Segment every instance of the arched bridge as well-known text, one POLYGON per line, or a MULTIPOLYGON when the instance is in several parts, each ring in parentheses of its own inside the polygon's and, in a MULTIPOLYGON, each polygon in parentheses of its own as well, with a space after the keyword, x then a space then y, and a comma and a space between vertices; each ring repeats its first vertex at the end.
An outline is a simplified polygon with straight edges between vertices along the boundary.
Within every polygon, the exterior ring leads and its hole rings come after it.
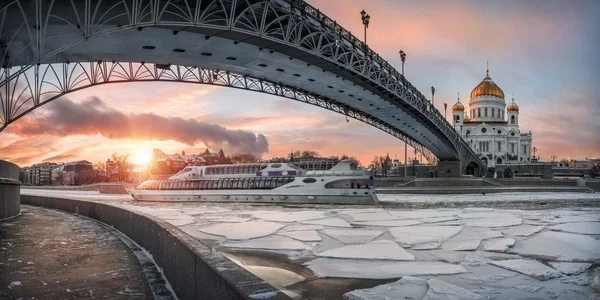
POLYGON ((483 175, 484 169, 477 156, 438 111, 409 81, 369 47, 319 10, 300 0, 16 0, 0 5, 0 107, 0 131, 29 112, 67 93, 95 85, 118 82, 165 81, 219 85, 272 94, 320 106, 377 127, 414 147, 430 161, 439 160, 441 176, 468 173, 483 175))

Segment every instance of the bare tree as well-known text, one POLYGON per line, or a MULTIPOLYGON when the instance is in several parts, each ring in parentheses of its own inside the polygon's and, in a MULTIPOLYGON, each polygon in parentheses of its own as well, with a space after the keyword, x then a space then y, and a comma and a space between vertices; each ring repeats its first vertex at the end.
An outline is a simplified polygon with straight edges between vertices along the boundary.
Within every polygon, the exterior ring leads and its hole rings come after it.
POLYGON ((115 163, 117 167, 118 171, 119 181, 124 181, 128 176, 128 172, 129 172, 128 168, 129 154, 120 155, 117 153, 112 154, 112 159, 115 163))
POLYGON ((255 163, 260 161, 260 158, 252 154, 248 153, 236 153, 230 156, 231 162, 235 164, 248 163, 255 163))
POLYGON ((94 174, 94 181, 96 182, 100 182, 105 181, 106 177, 106 165, 104 162, 100 161, 93 164, 94 174))

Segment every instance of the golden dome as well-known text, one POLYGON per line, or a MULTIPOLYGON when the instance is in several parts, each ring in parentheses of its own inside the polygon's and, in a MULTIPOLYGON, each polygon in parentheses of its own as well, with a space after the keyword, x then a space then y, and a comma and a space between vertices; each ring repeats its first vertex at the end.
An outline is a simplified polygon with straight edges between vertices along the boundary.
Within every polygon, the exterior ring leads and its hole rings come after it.
POLYGON ((463 123, 470 122, 471 122, 471 119, 467 116, 466 118, 465 116, 463 123))
POLYGON ((462 111, 464 112, 465 110, 464 106, 462 104, 459 99, 455 105, 453 105, 452 110, 455 111, 462 111))
POLYGON ((489 70, 486 70, 486 75, 481 83, 472 90, 470 97, 472 99, 479 96, 493 96, 498 97, 504 99, 505 95, 501 88, 496 85, 492 80, 489 75, 489 70))
POLYGON ((514 99, 513 97, 512 102, 507 108, 507 111, 510 112, 519 112, 519 107, 515 104, 514 99))

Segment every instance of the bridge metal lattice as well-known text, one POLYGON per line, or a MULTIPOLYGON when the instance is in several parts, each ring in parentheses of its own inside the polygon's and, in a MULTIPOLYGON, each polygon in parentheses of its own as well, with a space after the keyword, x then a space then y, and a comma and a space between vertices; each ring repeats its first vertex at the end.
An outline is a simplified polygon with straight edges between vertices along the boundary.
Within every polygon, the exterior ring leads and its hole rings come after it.
MULTIPOLYGON (((94 86, 112 83, 165 81, 169 82, 203 84, 234 88, 274 95, 302 102, 330 110, 365 123, 377 128, 406 142, 429 159, 433 160, 434 156, 422 145, 408 138, 404 134, 388 124, 327 97, 319 96, 297 88, 266 80, 226 71, 175 65, 160 65, 145 63, 91 62, 87 63, 46 64, 38 66, 34 66, 26 72, 22 72, 12 79, 9 85, 4 86, 5 91, 15 101, 9 101, 9 106, 2 110, 0 117, 0 122, 7 124, 6 119, 14 121, 41 106, 72 92, 94 86), (31 102, 35 103, 26 110, 22 111, 23 107, 31 102), (23 111, 19 115, 15 117, 15 113, 23 111)), ((0 130, 4 129, 8 125, 4 125, 0 130)))
MULTIPOLYGON (((385 60, 348 31, 314 7, 301 0, 75 0, 15 0, 0 6, 0 102, 2 117, 0 130, 27 113, 55 98, 44 95, 43 86, 51 83, 47 78, 50 71, 56 74, 56 92, 64 94, 82 84, 56 69, 74 69, 75 61, 69 66, 62 54, 70 48, 94 38, 105 36, 119 31, 152 27, 170 28, 176 31, 193 31, 205 35, 207 39, 213 36, 235 36, 237 40, 254 39, 270 43, 275 51, 283 52, 293 49, 319 59, 335 67, 335 72, 342 73, 368 84, 379 97, 411 112, 433 132, 456 151, 453 159, 481 163, 477 156, 440 113, 411 83, 385 60), (51 46, 53 39, 61 40, 61 46, 51 46), (50 31, 51 25, 60 28, 60 32, 50 31), (32 68, 31 76, 22 75, 32 68), (47 64, 63 63, 62 67, 47 64)), ((364 121, 410 143, 432 160, 431 154, 420 142, 376 117, 340 104, 331 99, 299 92, 290 86, 280 86, 271 82, 272 88, 284 97, 291 92, 313 97, 318 105, 364 121)), ((107 73, 93 73, 100 67, 87 67, 89 72, 76 75, 91 78, 89 86, 99 84, 92 82, 107 73)), ((100 62, 102 68, 116 68, 123 65, 116 63, 108 64, 100 62)), ((433 153, 440 153, 434 144, 430 149, 433 153)), ((186 67, 176 66, 174 70, 181 71, 186 67)), ((90 62, 90 58, 81 58, 82 62, 90 62)), ((229 73, 228 77, 244 76, 229 73)))

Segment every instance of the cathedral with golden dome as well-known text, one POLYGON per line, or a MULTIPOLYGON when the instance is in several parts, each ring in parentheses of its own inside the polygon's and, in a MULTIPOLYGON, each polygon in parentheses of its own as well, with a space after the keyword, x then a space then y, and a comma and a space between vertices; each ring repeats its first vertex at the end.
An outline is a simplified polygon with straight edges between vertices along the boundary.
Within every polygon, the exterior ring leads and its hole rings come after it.
POLYGON ((467 108, 461 103, 459 94, 458 100, 452 108, 453 114, 453 126, 469 144, 473 150, 488 167, 493 167, 497 165, 527 163, 531 161, 532 155, 531 151, 532 139, 531 131, 523 134, 519 128, 519 108, 516 104, 513 96, 512 101, 507 107, 504 92, 489 76, 489 70, 486 70, 486 74, 482 81, 472 90, 467 108))

